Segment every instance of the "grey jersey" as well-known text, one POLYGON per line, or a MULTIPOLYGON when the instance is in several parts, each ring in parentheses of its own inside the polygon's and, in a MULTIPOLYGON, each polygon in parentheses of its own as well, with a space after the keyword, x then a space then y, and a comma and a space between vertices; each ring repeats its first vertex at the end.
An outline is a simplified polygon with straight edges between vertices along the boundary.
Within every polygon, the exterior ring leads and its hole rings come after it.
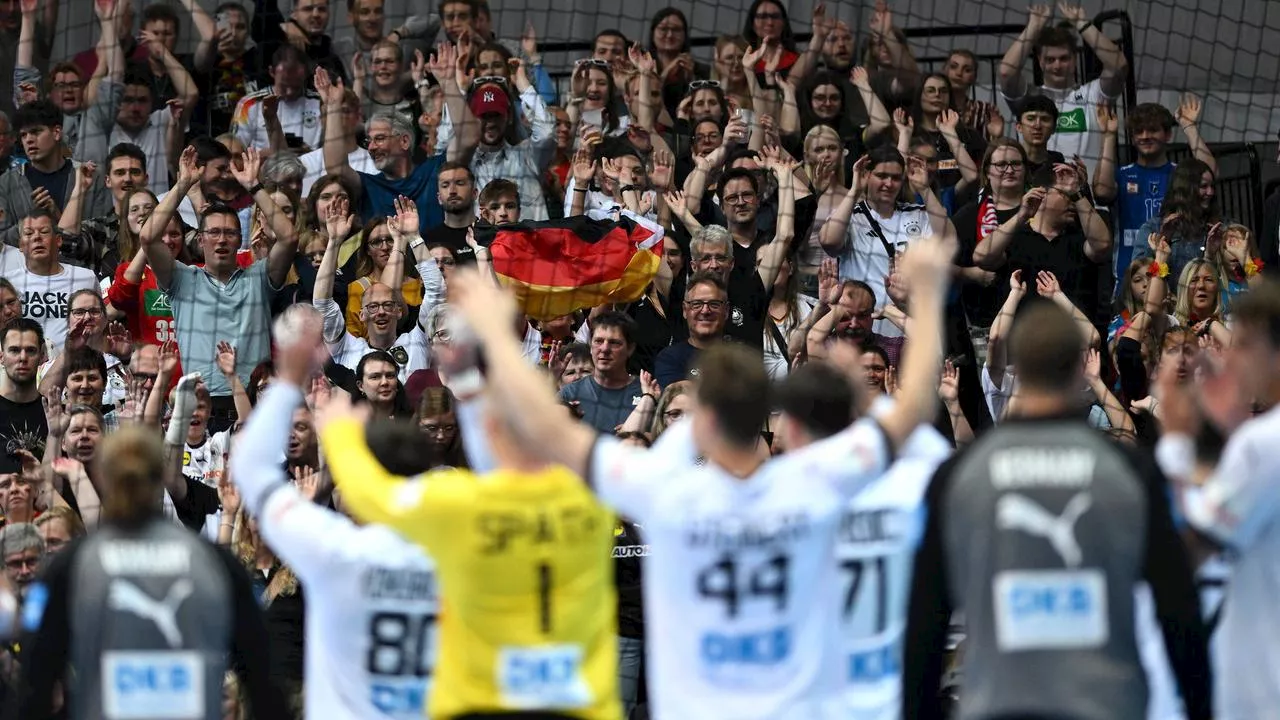
POLYGON ((1012 421, 990 433, 939 471, 927 493, 928 524, 917 560, 908 625, 907 654, 904 694, 905 717, 932 717, 930 695, 935 695, 940 662, 928 655, 941 645, 951 611, 962 610, 968 627, 960 717, 966 719, 1017 715, 1088 719, 1145 717, 1148 691, 1135 636, 1134 588, 1144 579, 1151 583, 1173 663, 1190 709, 1207 700, 1207 654, 1189 562, 1176 533, 1160 471, 1080 422, 1062 419, 1012 421))
POLYGON ((34 634, 23 642, 30 693, 22 717, 43 717, 53 683, 62 676, 68 660, 75 672, 67 675, 70 717, 76 720, 94 718, 167 718, 192 720, 221 719, 222 686, 231 653, 238 657, 250 692, 270 710, 282 709, 282 698, 266 689, 264 629, 246 576, 227 553, 169 521, 158 518, 130 531, 104 525, 56 557, 40 581, 31 587, 23 613, 24 629, 34 634))

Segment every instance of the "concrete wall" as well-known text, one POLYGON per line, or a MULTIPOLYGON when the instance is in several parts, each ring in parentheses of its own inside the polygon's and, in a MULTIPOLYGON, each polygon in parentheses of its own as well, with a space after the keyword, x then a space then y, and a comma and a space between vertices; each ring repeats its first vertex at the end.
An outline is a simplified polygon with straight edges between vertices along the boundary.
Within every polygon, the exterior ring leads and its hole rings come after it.
MULTIPOLYGON (((1140 100, 1163 102, 1174 107, 1178 91, 1191 90, 1207 98, 1202 133, 1211 141, 1273 141, 1280 122, 1280 3, 1257 0, 1134 0, 1106 4, 1106 9, 1125 9, 1133 21, 1136 51, 1136 73, 1140 100)), ((633 39, 645 39, 650 16, 660 8, 673 4, 688 14, 694 35, 705 36, 741 32, 749 0, 490 0, 503 37, 518 37, 526 21, 532 21, 547 41, 589 40, 599 30, 616 27, 633 39)), ((1025 0, 896 0, 892 4, 898 26, 910 28, 941 25, 1024 24, 1026 16, 1025 0)), ((62 0, 58 57, 92 45, 97 34, 87 11, 90 0, 62 0)), ((968 37, 914 41, 917 57, 938 56, 954 46, 966 46, 981 55, 1001 53, 1012 37, 968 37)), ((829 12, 837 14, 861 34, 874 0, 828 1, 829 12)), ((435 10, 438 0, 387 0, 388 17, 396 19, 409 13, 435 10)), ((807 32, 815 0, 792 0, 786 3, 796 32, 807 32)), ((331 0, 333 35, 347 33, 345 0, 331 0)), ((546 60, 551 67, 565 68, 573 58, 566 54, 549 54, 546 60)), ((1102 3, 1090 0, 1084 5, 1091 14, 1105 9, 1102 3)), ((287 10, 293 0, 279 0, 287 10)), ((210 10, 215 0, 202 0, 210 10)))

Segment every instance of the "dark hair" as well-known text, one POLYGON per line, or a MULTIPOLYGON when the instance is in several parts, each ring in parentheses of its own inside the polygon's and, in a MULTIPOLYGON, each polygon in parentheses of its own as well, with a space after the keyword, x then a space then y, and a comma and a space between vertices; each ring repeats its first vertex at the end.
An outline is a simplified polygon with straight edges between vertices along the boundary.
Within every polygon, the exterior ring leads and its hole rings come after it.
POLYGON ((463 170, 471 182, 475 184, 475 174, 467 163, 456 161, 447 161, 441 164, 437 172, 437 177, 441 174, 451 171, 463 170))
POLYGON ((141 164, 144 170, 146 169, 147 159, 144 151, 136 145, 131 143, 118 143, 109 150, 104 167, 108 175, 114 161, 121 158, 127 158, 135 160, 141 164))
POLYGON ((1181 236, 1186 237, 1202 236, 1207 230, 1208 225, 1221 219, 1221 212, 1217 194, 1214 195, 1207 209, 1200 206, 1199 187, 1204 173, 1212 173, 1212 169, 1202 161, 1192 157, 1180 161, 1171 174, 1161 208, 1162 216, 1178 213, 1178 217, 1168 223, 1168 230, 1171 237, 1181 236))
MULTIPOLYGON (((336 174, 329 174, 315 181, 312 185, 303 204, 305 215, 303 221, 304 226, 313 229, 325 228, 325 219, 317 217, 316 207, 319 197, 326 188, 334 184, 339 184, 353 202, 351 207, 354 214, 360 195, 356 188, 344 175, 336 174)), ((360 214, 356 213, 357 221, 360 214)))
POLYGON ((692 98, 699 92, 709 91, 715 95, 721 109, 721 117, 720 122, 726 125, 729 120, 729 110, 728 99, 723 86, 705 86, 697 88, 689 87, 685 94, 690 98, 690 113, 692 113, 692 98))
POLYGON ((790 22, 785 0, 754 0, 746 13, 745 26, 742 34, 753 48, 761 43, 761 38, 754 32, 753 20, 761 4, 768 2, 777 6, 782 17, 783 28, 779 40, 782 47, 787 50, 795 52, 796 48, 793 32, 790 22))
POLYGON ((232 2, 222 2, 216 7, 213 14, 215 18, 219 14, 226 12, 238 12, 242 14, 247 21, 249 18, 249 14, 243 3, 231 1, 232 2))
POLYGON ((638 331, 638 325, 632 317, 619 311, 607 311, 597 316, 590 324, 593 334, 596 329, 605 328, 615 328, 620 331, 626 344, 631 345, 635 344, 638 331))
POLYGON ((771 395, 770 380, 763 364, 760 351, 740 344, 718 343, 702 352, 698 360, 698 373, 695 392, 699 404, 712 414, 715 424, 729 444, 742 448, 753 448, 768 417, 772 405, 769 399, 771 395))
POLYGON ((477 203, 482 208, 490 202, 494 201, 504 196, 510 195, 516 198, 518 204, 520 200, 519 188, 515 183, 510 180, 500 178, 490 181, 481 191, 477 203))
POLYGON ((475 0, 440 0, 438 7, 439 14, 443 15, 443 10, 445 6, 452 4, 464 4, 468 6, 470 10, 474 13, 476 9, 476 4, 475 0))
POLYGON ((884 363, 886 368, 891 364, 889 356, 886 350, 878 344, 872 341, 865 341, 860 344, 858 349, 861 354, 871 353, 877 355, 884 363))
POLYGON ((1079 52, 1079 43, 1075 32, 1068 27, 1055 26, 1045 27, 1035 38, 1033 46, 1035 55, 1038 57, 1042 50, 1050 47, 1067 49, 1074 54, 1079 52))
POLYGON ((39 349, 43 350, 45 342, 45 335, 43 327, 40 323, 32 319, 24 317, 17 317, 8 321, 0 332, 0 345, 7 341, 7 335, 12 332, 22 333, 29 332, 35 333, 37 336, 39 349))
POLYGON ((1019 383, 1024 388, 1053 393, 1074 394, 1081 376, 1081 355, 1085 348, 1085 339, 1071 316, 1058 306, 1047 302, 1036 302, 1022 311, 1016 319, 1009 336, 1009 351, 1019 383))
POLYGON ((752 171, 740 168, 733 168, 724 172, 721 177, 716 189, 717 195, 723 204, 724 198, 724 194, 729 183, 734 180, 746 179, 749 182, 753 191, 758 195, 760 194, 759 182, 754 172, 752 171))
POLYGON ((202 167, 213 160, 232 158, 232 153, 226 146, 210 137, 202 136, 197 136, 191 140, 190 146, 195 149, 197 165, 202 167))
POLYGON ((555 359, 555 360, 564 362, 566 365, 570 362, 577 361, 591 361, 590 347, 587 344, 579 342, 573 342, 561 347, 555 359))
POLYGON ((424 452, 422 432, 418 429, 416 421, 383 418, 370 421, 365 430, 365 439, 370 451, 387 472, 404 477, 412 477, 422 474, 431 468, 432 453, 424 452))
POLYGON ((1024 165, 1024 173, 1028 160, 1025 148, 1018 142, 1006 137, 991 138, 981 160, 980 185, 985 190, 990 190, 989 172, 993 156, 997 150, 1004 148, 1014 148, 1019 155, 1024 165))
POLYGON ((593 53, 596 44, 601 37, 616 37, 622 40, 625 48, 629 48, 632 43, 621 31, 612 28, 602 30, 593 38, 592 47, 593 53))
POLYGON ((1172 113, 1160 103, 1141 103, 1128 112, 1126 124, 1130 134, 1145 130, 1155 130, 1165 132, 1171 132, 1176 122, 1172 113))
POLYGON ((145 76, 140 72, 136 71, 132 71, 125 73, 121 84, 125 86, 145 87, 149 94, 153 91, 150 79, 145 76))
POLYGON ((230 216, 235 218, 237 226, 240 226, 240 218, 238 212, 228 204, 215 200, 209 204, 201 214, 200 219, 200 230, 203 231, 208 218, 217 215, 230 216))
POLYGON ((948 62, 952 57, 961 56, 966 58, 976 66, 978 62, 977 55, 967 48, 955 48, 950 51, 947 56, 948 62))
POLYGON ((1267 278, 1253 287, 1238 300, 1233 300, 1232 317, 1236 327, 1247 326, 1250 332, 1264 332, 1268 342, 1273 350, 1280 349, 1280 285, 1274 278, 1267 278))
POLYGON ((173 8, 167 4, 163 3, 151 3, 144 8, 141 23, 141 27, 145 27, 147 23, 157 21, 162 21, 170 23, 173 27, 175 38, 178 36, 181 30, 181 23, 179 17, 173 8))
POLYGON ((651 20, 648 36, 650 49, 656 51, 656 45, 654 38, 657 27, 663 20, 673 16, 679 18, 685 30, 685 37, 684 42, 681 48, 681 52, 686 52, 690 49, 689 28, 689 24, 685 15, 682 11, 674 7, 669 6, 656 12, 651 20))
POLYGON ((83 295, 89 295, 93 297, 97 300, 98 307, 105 313, 106 307, 105 299, 99 294, 98 290, 90 288, 82 288, 69 295, 67 302, 66 309, 69 317, 70 311, 76 299, 83 295))
POLYGON ((24 130, 36 127, 43 127, 60 130, 63 125, 63 113, 55 104, 46 99, 40 99, 22 105, 16 110, 13 120, 13 132, 20 135, 24 130))
POLYGON ((853 387, 844 373, 826 362, 810 362, 791 372, 776 388, 775 407, 801 425, 809 435, 817 440, 831 436, 848 426, 852 420, 855 406, 853 387))
POLYGON ((905 158, 895 147, 885 144, 873 148, 865 155, 868 159, 867 170, 870 171, 882 164, 893 163, 901 164, 905 172, 907 165, 905 158))
POLYGON ((370 362, 382 361, 398 369, 399 365, 394 358, 389 352, 382 350, 371 350, 360 359, 356 368, 356 378, 358 382, 363 379, 364 372, 366 365, 370 362))
POLYGON ((283 63, 294 61, 304 65, 308 64, 308 59, 305 53, 290 43, 284 43, 277 48, 272 55, 271 60, 270 67, 273 68, 283 63))
POLYGON ((262 383, 274 374, 274 364, 272 360, 265 360, 255 366, 250 375, 248 387, 246 389, 251 405, 256 405, 262 383))
POLYGON ((727 286, 720 276, 709 272, 704 271, 694 273, 689 279, 686 286, 686 295, 699 285, 711 285, 717 289, 727 297, 727 286))
MULTIPOLYGON (((922 100, 927 81, 931 79, 940 80, 945 86, 944 96, 947 109, 952 106, 952 85, 949 79, 945 74, 934 72, 923 75, 915 85, 914 96, 910 112, 918 135, 923 128, 921 121, 923 115, 922 100)), ((958 130, 964 133, 963 123, 958 130)))
POLYGON ((102 353, 87 346, 81 346, 67 349, 64 364, 64 377, 68 377, 77 372, 86 372, 96 370, 100 373, 101 379, 105 381, 107 377, 107 366, 105 357, 102 353))
POLYGON ((1043 95, 1033 94, 1026 97, 1017 103, 1017 107, 1015 120, 1020 122, 1023 115, 1032 112, 1042 112, 1051 115, 1055 123, 1061 113, 1053 100, 1043 95))
POLYGON ((53 232, 56 236, 61 233, 58 224, 59 218, 52 213, 49 209, 44 206, 36 206, 27 212, 23 219, 30 219, 45 218, 49 219, 53 226, 53 232))

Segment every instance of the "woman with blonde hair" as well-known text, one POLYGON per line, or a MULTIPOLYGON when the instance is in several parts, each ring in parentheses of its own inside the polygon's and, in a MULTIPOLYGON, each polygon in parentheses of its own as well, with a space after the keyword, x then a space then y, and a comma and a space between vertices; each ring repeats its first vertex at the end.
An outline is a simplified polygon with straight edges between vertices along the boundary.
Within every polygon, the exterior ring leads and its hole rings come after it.
POLYGON ((726 97, 735 100, 741 108, 748 110, 753 109, 753 99, 743 65, 743 57, 750 44, 741 35, 722 35, 716 41, 711 76, 712 80, 719 82, 726 97))
POLYGON ((83 522, 78 514, 68 506, 62 505, 56 505, 43 513, 34 520, 34 524, 39 530, 44 541, 47 554, 55 554, 62 550, 71 542, 85 535, 87 531, 83 522))
POLYGON ((1225 279, 1224 299, 1228 308, 1233 300, 1239 295, 1248 291, 1250 287, 1263 279, 1262 272, 1264 263, 1260 258, 1256 238, 1250 229, 1243 225, 1234 223, 1226 226, 1218 233, 1211 234, 1205 257, 1215 265, 1219 278, 1225 279))
POLYGON ((795 273, 798 277, 801 291, 816 297, 818 291, 817 278, 822 260, 827 256, 820 243, 821 228, 848 188, 845 169, 847 150, 836 130, 826 125, 816 125, 804 136, 802 174, 810 192, 818 197, 817 206, 807 241, 800 248, 796 256, 795 273))

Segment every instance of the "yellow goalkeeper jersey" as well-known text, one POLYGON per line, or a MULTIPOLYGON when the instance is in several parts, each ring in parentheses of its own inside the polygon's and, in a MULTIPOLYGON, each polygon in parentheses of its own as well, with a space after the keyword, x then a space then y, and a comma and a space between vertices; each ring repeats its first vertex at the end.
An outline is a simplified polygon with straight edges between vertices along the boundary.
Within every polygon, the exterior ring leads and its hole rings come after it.
POLYGON ((343 503, 361 520, 386 525, 425 548, 436 564, 441 590, 438 656, 428 707, 430 717, 440 720, 468 713, 542 710, 590 720, 618 720, 622 715, 617 686, 616 603, 612 575, 613 515, 594 498, 582 480, 565 468, 552 466, 535 474, 500 470, 480 476, 465 470, 439 470, 411 479, 391 475, 376 461, 365 442, 363 425, 344 419, 325 428, 321 441, 343 503))

